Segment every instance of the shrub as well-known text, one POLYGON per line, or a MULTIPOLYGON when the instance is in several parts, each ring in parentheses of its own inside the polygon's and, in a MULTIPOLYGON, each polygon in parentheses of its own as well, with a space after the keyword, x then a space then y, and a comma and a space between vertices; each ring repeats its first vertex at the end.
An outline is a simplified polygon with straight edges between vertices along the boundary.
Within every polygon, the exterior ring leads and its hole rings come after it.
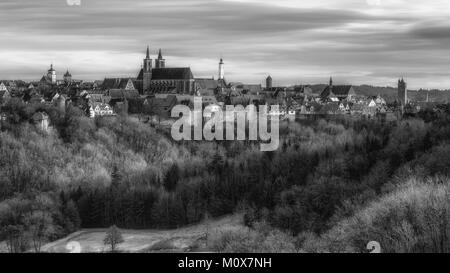
MULTIPOLYGON (((383 252, 394 253, 444 253, 450 251, 450 189, 449 178, 435 178, 425 181, 412 178, 392 192, 357 213, 354 217, 344 220, 320 238, 324 248, 318 251, 343 252, 365 252, 367 244, 371 241, 380 242, 383 252)), ((309 242, 304 242, 303 249, 317 251, 309 242)))

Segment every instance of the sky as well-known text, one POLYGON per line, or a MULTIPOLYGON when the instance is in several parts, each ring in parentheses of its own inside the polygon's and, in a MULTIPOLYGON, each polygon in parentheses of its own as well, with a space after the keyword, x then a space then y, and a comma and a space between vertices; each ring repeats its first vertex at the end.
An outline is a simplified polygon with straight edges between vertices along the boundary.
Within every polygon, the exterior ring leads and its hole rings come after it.
POLYGON ((336 84, 367 84, 381 86, 395 86, 399 77, 405 77, 410 88, 450 88, 450 0, 307 0, 125 0, 0 0, 0 79, 39 80, 53 62, 60 79, 68 68, 75 79, 94 80, 109 77, 136 77, 148 44, 154 60, 160 47, 169 67, 191 67, 195 77, 217 77, 219 59, 223 56, 227 80, 249 83, 263 83, 266 76, 271 75, 275 85, 307 84, 326 83, 331 75, 336 84))

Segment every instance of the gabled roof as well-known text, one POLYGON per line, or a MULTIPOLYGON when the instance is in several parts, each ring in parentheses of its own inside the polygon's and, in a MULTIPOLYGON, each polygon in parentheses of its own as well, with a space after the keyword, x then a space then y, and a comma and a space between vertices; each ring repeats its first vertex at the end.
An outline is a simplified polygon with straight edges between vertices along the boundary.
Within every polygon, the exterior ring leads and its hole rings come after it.
POLYGON ((139 94, 137 90, 133 90, 117 89, 110 89, 108 92, 108 96, 110 96, 112 100, 113 99, 128 99, 139 98, 139 94))
POLYGON ((330 103, 323 105, 321 109, 320 108, 320 113, 324 114, 331 113, 335 113, 339 111, 339 103, 330 103))
POLYGON ((40 81, 41 83, 45 83, 52 84, 52 80, 51 78, 47 76, 43 76, 40 81))
POLYGON ((105 89, 125 89, 127 86, 130 79, 133 84, 133 79, 129 78, 105 78, 104 82, 103 80, 102 88, 105 89))
POLYGON ((219 82, 218 80, 210 79, 195 79, 195 81, 197 85, 198 88, 205 90, 215 90, 218 86, 219 88, 219 82))
POLYGON ((151 107, 158 107, 156 108, 171 110, 178 102, 177 97, 174 95, 168 95, 168 96, 164 98, 154 97, 147 98, 147 103, 151 105, 153 106, 151 107))
POLYGON ((147 91, 151 93, 164 93, 168 94, 172 93, 176 93, 176 87, 174 86, 167 86, 161 85, 163 86, 152 85, 147 91))
MULTIPOLYGON (((334 95, 339 96, 348 96, 351 90, 352 90, 352 86, 350 85, 339 85, 335 86, 332 86, 331 91, 334 95)), ((324 98, 330 96, 330 86, 327 86, 323 91, 321 94, 321 97, 324 98)))
POLYGON ((3 90, 1 91, 0 92, 0 99, 5 98, 3 97, 8 97, 9 95, 9 94, 8 90, 3 90))

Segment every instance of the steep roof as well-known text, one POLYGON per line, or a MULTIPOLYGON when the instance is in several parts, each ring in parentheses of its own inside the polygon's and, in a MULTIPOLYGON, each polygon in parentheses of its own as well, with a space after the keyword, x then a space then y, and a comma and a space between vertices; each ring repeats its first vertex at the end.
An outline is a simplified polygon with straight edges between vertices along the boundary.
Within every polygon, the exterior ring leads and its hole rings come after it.
POLYGON ((152 85, 154 86, 150 86, 150 87, 147 91, 151 93, 176 93, 176 87, 172 86, 167 86, 161 85, 163 86, 152 85))
POLYGON ((205 90, 213 90, 219 87, 219 82, 218 80, 210 79, 195 79, 195 81, 197 85, 198 88, 205 90))
POLYGON ((112 100, 113 99, 125 99, 138 98, 139 96, 139 94, 137 90, 133 90, 115 89, 110 89, 108 92, 108 96, 110 96, 112 100))
POLYGON ((339 104, 337 103, 329 103, 329 104, 322 105, 324 106, 320 109, 319 113, 323 114, 334 113, 338 112, 339 110, 339 104))
MULTIPOLYGON (((332 86, 332 93, 337 96, 348 96, 351 90, 352 90, 352 86, 350 85, 338 85, 336 86, 332 86)), ((330 96, 330 86, 327 86, 323 91, 321 94, 321 97, 326 97, 330 96)))
POLYGON ((159 68, 157 69, 153 69, 152 72, 152 80, 189 80, 194 78, 190 68, 159 68))
POLYGON ((127 85, 130 80, 133 82, 134 81, 130 78, 105 78, 104 82, 103 80, 102 88, 105 89, 124 89, 128 86, 127 85))
MULTIPOLYGON (((188 67, 184 68, 156 68, 152 69, 152 80, 189 80, 194 79, 191 69, 188 67)), ((143 78, 143 69, 141 69, 138 75, 137 80, 142 80, 143 78)))

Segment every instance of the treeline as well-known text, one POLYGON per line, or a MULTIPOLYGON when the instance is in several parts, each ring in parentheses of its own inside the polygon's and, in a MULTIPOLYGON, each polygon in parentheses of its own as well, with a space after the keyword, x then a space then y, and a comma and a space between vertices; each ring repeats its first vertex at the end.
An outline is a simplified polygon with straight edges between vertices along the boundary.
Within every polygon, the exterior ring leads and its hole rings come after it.
POLYGON ((216 217, 244 210, 246 224, 251 226, 263 221, 295 236, 308 232, 322 234, 330 230, 341 220, 352 216, 360 209, 392 189, 396 177, 409 175, 408 170, 420 170, 425 175, 447 174, 449 168, 447 146, 450 135, 449 110, 443 113, 425 112, 416 117, 393 123, 384 123, 373 120, 342 120, 330 122, 323 120, 311 124, 283 123, 280 129, 281 144, 278 151, 265 153, 259 151, 259 144, 251 142, 174 142, 166 135, 132 117, 125 116, 90 119, 77 109, 69 107, 64 114, 52 106, 28 105, 13 100, 1 109, 8 119, 2 121, 0 136, 0 241, 7 241, 11 251, 29 249, 34 228, 26 218, 33 214, 46 215, 43 226, 51 226, 59 232, 45 232, 45 236, 36 237, 43 242, 52 240, 80 228, 98 228, 116 225, 123 229, 174 228, 197 222, 209 216, 216 217), (41 132, 32 125, 31 116, 37 111, 45 111, 50 115, 52 127, 48 132, 41 132), (35 204, 37 198, 43 195, 48 199, 48 214, 35 204), (24 209, 18 204, 30 204, 24 209))

